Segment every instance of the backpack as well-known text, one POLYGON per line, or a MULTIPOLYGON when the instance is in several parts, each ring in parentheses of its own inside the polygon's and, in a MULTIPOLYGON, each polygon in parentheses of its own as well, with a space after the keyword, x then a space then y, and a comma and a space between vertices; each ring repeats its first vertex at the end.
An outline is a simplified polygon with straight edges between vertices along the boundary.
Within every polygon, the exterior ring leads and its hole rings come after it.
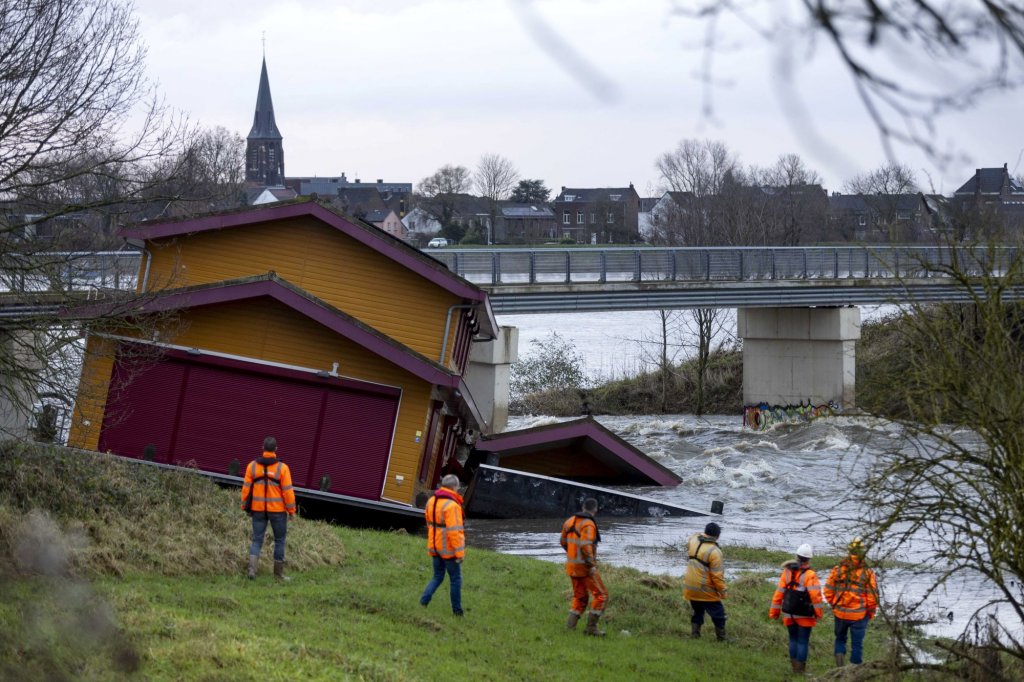
MULTIPOLYGON (((254 491, 257 483, 262 481, 264 485, 273 484, 280 489, 279 477, 275 478, 271 476, 268 468, 264 465, 264 471, 262 475, 258 477, 254 477, 247 496, 244 503, 244 511, 251 514, 254 491)), ((251 468, 255 474, 255 465, 251 468)), ((279 468, 276 471, 280 476, 279 468)))
POLYGON ((797 589, 800 573, 791 569, 791 580, 785 588, 781 608, 782 612, 794 617, 815 617, 815 611, 811 600, 810 595, 806 589, 797 589))

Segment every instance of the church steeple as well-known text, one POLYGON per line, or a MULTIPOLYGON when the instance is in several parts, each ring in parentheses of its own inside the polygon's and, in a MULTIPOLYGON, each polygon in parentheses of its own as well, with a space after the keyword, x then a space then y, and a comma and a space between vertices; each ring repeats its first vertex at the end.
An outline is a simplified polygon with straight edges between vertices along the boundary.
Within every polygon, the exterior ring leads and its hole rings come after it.
POLYGON ((246 177, 248 181, 264 186, 281 185, 284 180, 283 138, 276 125, 265 58, 263 58, 253 125, 247 137, 247 168, 246 177))

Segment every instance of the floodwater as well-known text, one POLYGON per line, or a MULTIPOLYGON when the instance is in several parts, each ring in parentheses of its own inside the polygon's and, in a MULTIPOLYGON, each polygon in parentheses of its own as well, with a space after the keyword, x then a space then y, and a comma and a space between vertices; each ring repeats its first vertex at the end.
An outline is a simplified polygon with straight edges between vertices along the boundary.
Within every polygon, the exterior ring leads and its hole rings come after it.
MULTIPOLYGON (((878 453, 900 445, 904 436, 897 424, 864 417, 838 416, 800 423, 783 424, 759 433, 743 427, 741 416, 674 416, 597 417, 599 422, 679 475, 684 482, 673 488, 648 487, 629 490, 676 505, 708 511, 713 500, 724 501, 721 542, 729 575, 752 566, 738 566, 728 560, 730 544, 790 551, 809 541, 818 554, 837 554, 858 531, 857 509, 841 501, 878 453)), ((602 520, 599 558, 607 564, 632 567, 657 574, 680 576, 685 569, 685 554, 679 550, 691 533, 703 530, 704 518, 602 520)), ((558 539, 562 519, 530 520, 467 520, 468 544, 555 562, 565 560, 558 539)), ((928 599, 920 613, 929 634, 954 636, 962 632, 971 613, 996 593, 980 580, 959 580, 928 599)), ((906 569, 880 573, 880 588, 886 603, 919 599, 927 582, 906 569)), ((553 421, 549 418, 513 418, 510 429, 530 427, 553 421)), ((831 566, 813 563, 823 580, 831 566)))

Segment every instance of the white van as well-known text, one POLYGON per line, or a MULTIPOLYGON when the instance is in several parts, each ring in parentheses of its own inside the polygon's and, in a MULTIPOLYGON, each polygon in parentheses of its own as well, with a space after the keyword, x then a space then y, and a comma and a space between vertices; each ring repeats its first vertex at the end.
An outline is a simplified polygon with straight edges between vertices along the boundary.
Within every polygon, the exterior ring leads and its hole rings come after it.
POLYGON ((430 240, 427 245, 428 248, 443 248, 449 246, 449 242, 446 238, 436 237, 430 240))

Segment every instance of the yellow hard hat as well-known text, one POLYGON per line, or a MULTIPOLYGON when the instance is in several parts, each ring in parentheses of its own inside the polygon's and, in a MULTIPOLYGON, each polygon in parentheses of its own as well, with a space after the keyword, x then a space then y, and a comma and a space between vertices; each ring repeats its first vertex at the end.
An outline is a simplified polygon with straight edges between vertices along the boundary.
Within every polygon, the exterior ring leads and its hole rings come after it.
POLYGON ((850 541, 847 548, 849 553, 858 556, 863 556, 866 552, 866 548, 863 541, 860 537, 856 537, 850 541))

